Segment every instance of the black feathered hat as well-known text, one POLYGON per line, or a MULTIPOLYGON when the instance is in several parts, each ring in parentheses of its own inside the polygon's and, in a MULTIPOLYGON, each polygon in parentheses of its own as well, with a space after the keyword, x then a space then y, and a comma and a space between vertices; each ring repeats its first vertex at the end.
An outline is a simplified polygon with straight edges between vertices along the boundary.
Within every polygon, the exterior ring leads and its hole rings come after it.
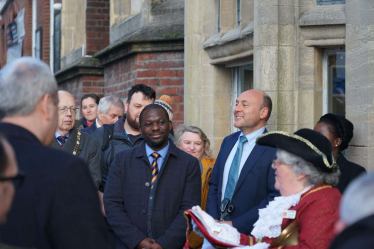
POLYGON ((299 157, 311 163, 318 169, 324 172, 331 173, 335 172, 338 167, 334 162, 332 153, 331 144, 329 140, 321 134, 313 130, 309 129, 301 129, 292 134, 281 131, 268 132, 258 137, 257 144, 266 146, 275 147, 282 150, 286 151, 299 157))

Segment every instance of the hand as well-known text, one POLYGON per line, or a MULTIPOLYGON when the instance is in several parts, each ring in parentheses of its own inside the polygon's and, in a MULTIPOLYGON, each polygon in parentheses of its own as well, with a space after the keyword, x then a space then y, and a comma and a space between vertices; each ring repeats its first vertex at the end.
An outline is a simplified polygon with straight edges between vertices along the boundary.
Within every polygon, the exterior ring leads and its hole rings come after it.
POLYGON ((151 249, 153 244, 156 243, 154 239, 148 238, 146 238, 142 240, 137 246, 138 249, 151 249))
POLYGON ((163 247, 159 244, 156 242, 153 244, 152 245, 150 248, 153 249, 163 249, 163 247))
POLYGON ((226 224, 231 226, 232 228, 233 226, 232 221, 223 221, 218 223, 222 224, 226 224))
POLYGON ((100 191, 98 191, 99 198, 101 211, 104 217, 106 217, 104 205, 103 198, 103 193, 100 191))

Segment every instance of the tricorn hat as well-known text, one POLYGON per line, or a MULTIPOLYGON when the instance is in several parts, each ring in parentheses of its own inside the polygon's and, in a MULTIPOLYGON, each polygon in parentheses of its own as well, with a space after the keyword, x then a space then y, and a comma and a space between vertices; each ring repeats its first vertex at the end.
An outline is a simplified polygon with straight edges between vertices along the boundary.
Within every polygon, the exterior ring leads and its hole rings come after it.
POLYGON ((292 134, 281 131, 268 132, 258 137, 257 144, 267 146, 274 147, 288 152, 297 156, 314 165, 318 169, 324 172, 332 173, 336 171, 337 166, 334 162, 332 153, 331 144, 329 140, 321 134, 313 130, 309 129, 301 129, 292 134))

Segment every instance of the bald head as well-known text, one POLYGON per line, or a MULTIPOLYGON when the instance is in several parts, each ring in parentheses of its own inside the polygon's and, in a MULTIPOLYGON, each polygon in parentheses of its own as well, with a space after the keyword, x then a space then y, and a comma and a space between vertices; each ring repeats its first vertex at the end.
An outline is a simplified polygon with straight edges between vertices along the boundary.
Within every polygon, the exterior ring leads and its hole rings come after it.
POLYGON ((64 91, 58 91, 59 102, 58 105, 58 125, 57 130, 60 134, 64 136, 74 127, 77 109, 73 95, 68 92, 64 91))
POLYGON ((234 116, 235 120, 233 125, 238 128, 246 135, 266 125, 266 123, 270 116, 272 108, 272 103, 270 97, 265 93, 261 91, 257 90, 249 90, 244 92, 239 95, 236 101, 236 107, 234 110, 234 116))

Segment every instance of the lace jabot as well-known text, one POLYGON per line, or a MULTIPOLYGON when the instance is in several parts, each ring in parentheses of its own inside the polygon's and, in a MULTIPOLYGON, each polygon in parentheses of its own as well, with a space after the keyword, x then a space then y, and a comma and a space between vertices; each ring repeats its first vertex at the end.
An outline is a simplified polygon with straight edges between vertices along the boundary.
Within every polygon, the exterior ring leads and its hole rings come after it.
POLYGON ((314 186, 307 187, 302 191, 296 194, 288 196, 283 196, 275 197, 273 201, 272 201, 264 208, 259 210, 259 218, 254 225, 254 229, 252 230, 251 234, 257 238, 263 238, 265 237, 274 238, 278 237, 281 233, 281 227, 283 219, 282 214, 284 211, 289 209, 294 206, 296 206, 299 202, 302 194, 306 192, 314 186))

